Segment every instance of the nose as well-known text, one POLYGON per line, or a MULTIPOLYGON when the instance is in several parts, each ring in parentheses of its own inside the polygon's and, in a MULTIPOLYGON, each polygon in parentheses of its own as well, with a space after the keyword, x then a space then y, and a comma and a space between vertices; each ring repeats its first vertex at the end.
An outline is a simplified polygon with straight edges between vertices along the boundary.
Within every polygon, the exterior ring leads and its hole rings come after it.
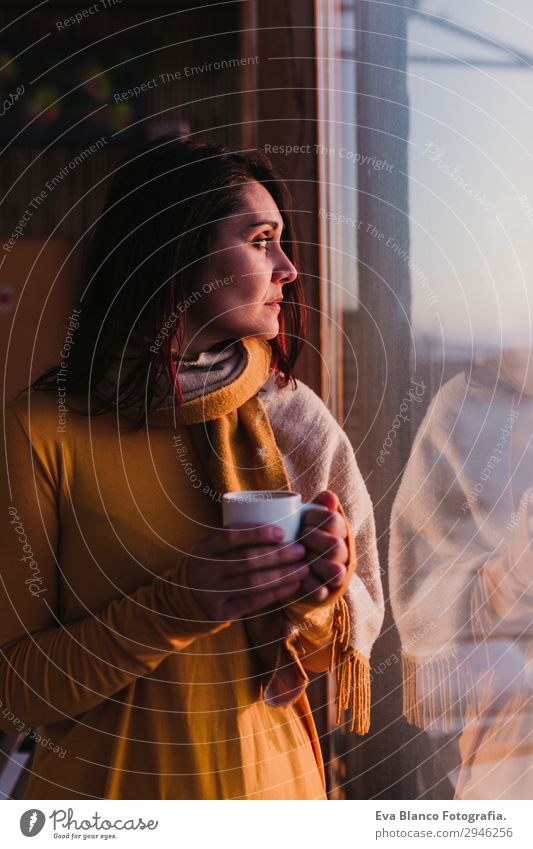
POLYGON ((294 282, 297 279, 298 271, 280 246, 279 253, 279 258, 275 264, 272 274, 272 280, 277 282, 290 283, 294 282))

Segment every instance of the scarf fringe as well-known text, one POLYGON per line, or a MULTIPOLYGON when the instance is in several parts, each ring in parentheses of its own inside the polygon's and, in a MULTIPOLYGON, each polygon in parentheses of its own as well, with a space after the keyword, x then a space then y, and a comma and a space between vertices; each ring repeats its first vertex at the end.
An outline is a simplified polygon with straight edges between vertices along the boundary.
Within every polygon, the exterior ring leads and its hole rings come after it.
POLYGON ((458 720, 463 727, 473 714, 479 713, 481 706, 480 685, 491 668, 491 661, 488 647, 493 623, 491 619, 486 585, 482 573, 476 577, 470 601, 470 628, 472 643, 471 657, 461 659, 454 648, 436 657, 420 660, 402 652, 403 690, 403 712, 408 722, 424 729, 432 725, 445 732, 458 730, 458 720), (477 660, 477 673, 473 672, 472 659, 475 652, 477 660))
POLYGON ((462 726, 467 722, 472 710, 477 710, 475 683, 471 669, 465 661, 461 662, 453 650, 444 655, 430 660, 420 660, 402 652, 403 692, 403 712, 409 724, 425 729, 434 726, 444 733, 458 731, 458 721, 462 726))
POLYGON ((349 609, 345 599, 341 598, 334 606, 333 637, 330 671, 335 673, 336 681, 336 725, 340 724, 343 710, 350 709, 350 721, 349 730, 360 735, 368 733, 370 726, 370 711, 371 701, 370 678, 370 661, 359 652, 350 647, 350 620, 349 609))

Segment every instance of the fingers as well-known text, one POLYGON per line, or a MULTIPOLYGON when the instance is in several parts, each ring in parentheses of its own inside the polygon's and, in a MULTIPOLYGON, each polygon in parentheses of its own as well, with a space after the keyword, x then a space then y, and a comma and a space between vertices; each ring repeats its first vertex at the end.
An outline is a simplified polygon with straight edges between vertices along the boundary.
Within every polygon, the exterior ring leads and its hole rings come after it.
POLYGON ((310 529, 301 539, 307 551, 316 553, 330 560, 337 561, 342 564, 346 564, 348 559, 349 553, 348 547, 344 539, 335 536, 322 530, 316 529, 310 529))
POLYGON ((330 591, 337 588, 342 585, 345 579, 347 570, 345 566, 337 562, 328 560, 320 560, 315 563, 310 562, 310 573, 319 579, 322 585, 326 585, 330 591))
POLYGON ((227 601, 224 607, 225 614, 228 619, 233 619, 248 615, 268 607, 276 602, 282 602, 297 592, 300 586, 300 581, 295 581, 282 584, 274 589, 248 596, 232 598, 227 601))
POLYGON ((253 527, 242 525, 233 525, 227 528, 216 530, 207 537, 201 540, 197 548, 203 555, 231 553, 235 548, 243 546, 265 545, 280 542, 283 537, 283 530, 274 525, 264 525, 253 527))
POLYGON ((307 604, 317 603, 325 600, 328 596, 330 592, 330 588, 329 588, 311 572, 302 582, 299 591, 298 601, 307 604))
POLYGON ((306 512, 303 518, 302 527, 307 529, 307 527, 317 527, 321 530, 343 539, 347 536, 348 530, 346 523, 342 515, 338 511, 332 512, 319 507, 317 510, 310 510, 306 512))
POLYGON ((287 583, 300 583, 309 573, 309 566, 302 562, 295 562, 280 568, 259 570, 247 573, 233 575, 224 579, 223 592, 230 592, 232 597, 236 595, 247 595, 265 592, 287 583))
MULTIPOLYGON (((326 598, 328 594, 342 586, 346 578, 347 571, 345 567, 338 563, 326 560, 322 560, 315 564, 310 563, 310 569, 309 576, 302 583, 302 593, 311 593, 321 587, 326 589, 326 593, 322 594, 322 598, 326 598)), ((321 599, 312 599, 315 600, 323 600, 321 599)))
POLYGON ((313 501, 313 503, 324 505, 328 510, 332 511, 336 511, 340 504, 338 497, 333 491, 329 490, 323 490, 313 501))
POLYGON ((300 540, 294 543, 282 542, 284 535, 282 529, 274 525, 251 526, 244 524, 236 524, 213 532, 199 541, 191 555, 191 568, 188 575, 190 588, 201 596, 201 607, 213 621, 225 621, 252 614, 279 602, 280 606, 297 601, 314 604, 324 601, 345 580, 349 551, 345 541, 348 531, 343 517, 335 510, 339 499, 332 493, 324 492, 314 500, 318 508, 309 510, 305 515, 306 524, 300 540))
MULTIPOLYGON (((311 575, 316 579, 318 584, 326 588, 328 594, 342 586, 346 576, 346 568, 349 556, 349 551, 346 541, 322 530, 315 528, 309 531, 302 539, 305 543, 307 551, 307 559, 311 568, 311 575)), ((320 594, 317 590, 311 601, 320 601, 325 599, 328 595, 320 594)))
POLYGON ((306 547, 300 543, 294 543, 289 545, 246 547, 246 546, 233 553, 232 561, 224 561, 224 574, 231 575, 248 574, 271 567, 294 563, 302 559, 306 553, 306 547))

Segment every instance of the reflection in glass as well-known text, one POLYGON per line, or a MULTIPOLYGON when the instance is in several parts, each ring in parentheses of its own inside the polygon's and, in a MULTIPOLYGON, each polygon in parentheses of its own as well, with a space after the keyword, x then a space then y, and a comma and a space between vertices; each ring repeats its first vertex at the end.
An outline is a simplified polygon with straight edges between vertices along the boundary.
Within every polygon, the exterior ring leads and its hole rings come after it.
POLYGON ((506 349, 500 358, 475 360, 473 371, 456 375, 435 396, 420 427, 392 512, 389 571, 392 605, 402 644, 404 708, 408 721, 426 730, 440 745, 458 799, 521 799, 533 797, 533 444, 533 354, 530 349, 506 349), (453 739, 458 742, 455 764, 449 758, 453 739))

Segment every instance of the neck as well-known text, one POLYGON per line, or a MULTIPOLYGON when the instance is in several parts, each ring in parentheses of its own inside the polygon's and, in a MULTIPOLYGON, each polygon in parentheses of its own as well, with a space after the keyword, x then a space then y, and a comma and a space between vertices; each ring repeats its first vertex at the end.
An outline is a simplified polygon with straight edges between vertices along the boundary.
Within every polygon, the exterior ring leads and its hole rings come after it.
POLYGON ((222 340, 212 341, 214 340, 204 340, 197 338, 189 344, 185 341, 182 357, 182 359, 186 359, 196 357, 200 354, 206 352, 212 352, 214 353, 225 350, 232 345, 239 341, 237 338, 230 338, 222 340))

